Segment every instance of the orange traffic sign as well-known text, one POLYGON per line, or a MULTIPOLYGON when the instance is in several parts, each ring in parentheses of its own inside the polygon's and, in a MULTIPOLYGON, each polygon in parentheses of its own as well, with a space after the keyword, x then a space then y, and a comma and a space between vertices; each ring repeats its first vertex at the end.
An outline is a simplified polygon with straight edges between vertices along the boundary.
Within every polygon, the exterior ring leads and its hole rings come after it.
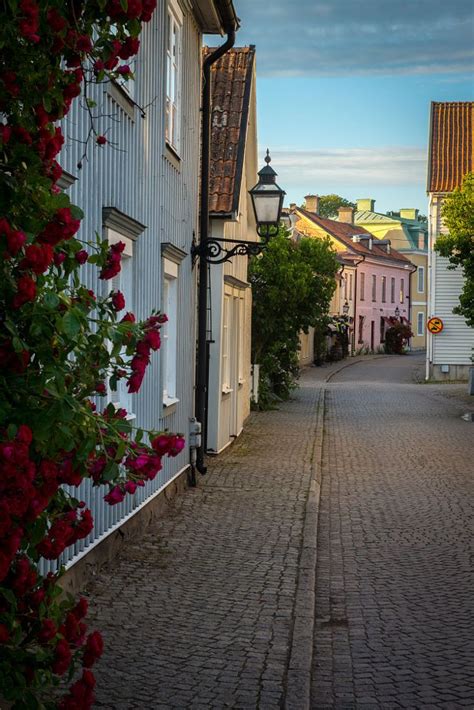
POLYGON ((431 334, 439 334, 443 329, 444 325, 442 320, 438 317, 433 317, 428 320, 427 324, 427 328, 431 334))

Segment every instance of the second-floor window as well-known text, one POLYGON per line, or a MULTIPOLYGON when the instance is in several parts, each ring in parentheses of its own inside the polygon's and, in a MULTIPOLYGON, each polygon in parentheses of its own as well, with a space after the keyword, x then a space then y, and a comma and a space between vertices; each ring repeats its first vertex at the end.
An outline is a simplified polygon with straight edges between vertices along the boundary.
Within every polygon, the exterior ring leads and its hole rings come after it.
POLYGON ((376 275, 372 275, 372 300, 373 302, 376 301, 376 275))
POLYGON ((365 273, 361 273, 360 276, 360 299, 361 301, 365 300, 365 273))
POLYGON ((382 302, 386 303, 386 277, 384 276, 381 277, 382 295, 382 302))
POLYGON ((395 277, 391 277, 391 303, 395 303, 395 277))
POLYGON ((349 300, 352 300, 353 288, 353 274, 350 274, 349 277, 349 300))
POLYGON ((181 104, 181 50, 183 15, 176 2, 170 0, 168 7, 166 29, 166 96, 165 137, 166 141, 175 151, 179 152, 180 144, 181 104))
POLYGON ((404 279, 402 278, 400 282, 400 303, 403 303, 405 294, 404 291, 404 279))
POLYGON ((423 265, 418 267, 417 280, 417 289, 418 293, 423 293, 425 288, 424 280, 424 269, 423 265))

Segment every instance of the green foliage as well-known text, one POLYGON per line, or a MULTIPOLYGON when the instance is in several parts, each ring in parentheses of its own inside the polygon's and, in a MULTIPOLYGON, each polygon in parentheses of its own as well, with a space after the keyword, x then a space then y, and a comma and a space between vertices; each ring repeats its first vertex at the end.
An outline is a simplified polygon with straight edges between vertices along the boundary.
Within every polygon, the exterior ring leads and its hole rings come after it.
POLYGON ((407 345, 409 338, 413 337, 413 333, 411 330, 410 324, 401 322, 396 318, 390 318, 390 325, 385 334, 385 338, 384 349, 387 354, 402 354, 406 345, 407 345))
POLYGON ((319 215, 324 218, 335 219, 338 217, 338 208, 342 206, 349 206, 355 208, 356 204, 339 195, 335 194, 329 194, 327 195, 323 195, 319 197, 319 215))
POLYGON ((452 268, 461 267, 464 278, 464 286, 459 298, 459 305, 454 309, 454 313, 462 315, 470 327, 474 327, 474 173, 470 172, 464 178, 461 187, 456 189, 446 198, 442 210, 443 221, 449 233, 438 237, 434 248, 440 255, 449 259, 452 268))
POLYGON ((251 261, 249 272, 253 295, 252 346, 253 361, 261 365, 261 407, 267 406, 273 393, 281 398, 288 398, 295 384, 298 372, 299 331, 308 332, 309 326, 317 326, 326 318, 331 298, 335 288, 335 277, 338 265, 329 240, 304 238, 297 242, 290 240, 287 230, 281 228, 279 234, 273 238, 264 253, 251 261))

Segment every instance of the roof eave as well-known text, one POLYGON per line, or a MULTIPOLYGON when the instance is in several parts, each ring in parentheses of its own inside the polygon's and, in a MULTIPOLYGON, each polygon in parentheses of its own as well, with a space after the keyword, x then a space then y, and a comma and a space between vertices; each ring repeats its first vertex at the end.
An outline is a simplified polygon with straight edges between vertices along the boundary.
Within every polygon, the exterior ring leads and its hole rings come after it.
POLYGON ((238 29, 240 24, 232 0, 194 0, 193 7, 195 16, 203 32, 209 34, 217 34, 221 35, 228 34, 230 31, 238 29))

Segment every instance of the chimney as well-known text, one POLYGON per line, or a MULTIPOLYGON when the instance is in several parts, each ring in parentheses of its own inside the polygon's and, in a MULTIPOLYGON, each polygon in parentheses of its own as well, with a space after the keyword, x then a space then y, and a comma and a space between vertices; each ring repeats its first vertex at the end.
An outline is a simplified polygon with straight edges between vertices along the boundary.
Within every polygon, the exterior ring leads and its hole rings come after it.
POLYGON ((400 209, 400 218, 404 219, 417 220, 418 216, 419 210, 414 208, 404 208, 400 209))
POLYGON ((290 203, 289 208, 290 210, 294 210, 297 206, 296 203, 290 203))
POLYGON ((310 194, 310 195, 305 196, 305 209, 316 214, 320 213, 319 212, 319 196, 310 194))
POLYGON ((366 198, 362 199, 357 199, 356 203, 357 205, 357 211, 367 211, 374 212, 375 208, 375 200, 370 198, 366 198))
POLYGON ((353 213, 354 211, 352 207, 348 206, 342 206, 338 208, 338 221, 348 223, 353 225, 353 213))
POLYGON ((378 240, 376 244, 377 244, 377 246, 385 250, 387 254, 391 254, 391 240, 389 239, 385 239, 381 240, 378 240))

